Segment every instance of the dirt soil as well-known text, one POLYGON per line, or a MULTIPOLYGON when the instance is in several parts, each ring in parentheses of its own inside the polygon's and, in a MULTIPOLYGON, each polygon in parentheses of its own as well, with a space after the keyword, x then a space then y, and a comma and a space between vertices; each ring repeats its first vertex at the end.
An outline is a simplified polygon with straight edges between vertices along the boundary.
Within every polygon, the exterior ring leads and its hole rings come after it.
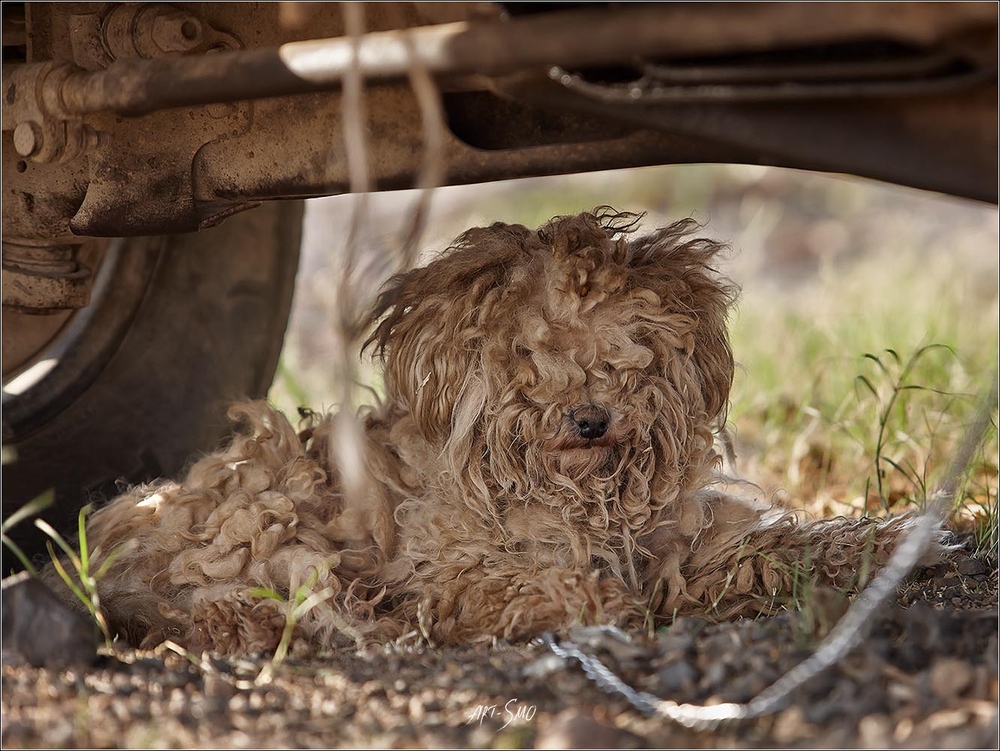
MULTIPOLYGON (((595 747, 802 748, 829 747, 998 748, 998 582, 996 561, 983 561, 959 552, 951 561, 918 572, 872 625, 869 636, 843 662, 813 678, 775 715, 697 732, 662 718, 644 716, 620 695, 605 692, 585 676, 578 663, 565 663, 540 644, 498 646, 492 650, 385 647, 284 662, 267 681, 258 680, 268 658, 226 660, 162 647, 156 651, 103 654, 92 667, 57 670, 30 667, 5 650, 2 671, 2 744, 3 748, 64 747, 119 748, 432 747, 521 748, 595 747)), ((627 644, 610 634, 588 631, 573 638, 637 689, 680 702, 746 701, 804 659, 846 604, 820 591, 803 612, 783 612, 769 618, 717 624, 685 617, 650 638, 636 634, 627 644)))

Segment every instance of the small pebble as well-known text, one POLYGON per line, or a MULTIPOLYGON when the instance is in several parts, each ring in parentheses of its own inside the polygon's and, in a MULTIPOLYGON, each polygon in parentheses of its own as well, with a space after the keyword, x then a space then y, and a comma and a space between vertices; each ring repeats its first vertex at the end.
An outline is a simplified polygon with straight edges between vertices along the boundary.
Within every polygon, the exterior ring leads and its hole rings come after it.
POLYGON ((958 563, 957 568, 959 573, 966 576, 976 576, 985 574, 989 571, 989 567, 985 563, 978 559, 973 557, 969 557, 958 563))
POLYGON ((936 660, 931 668, 929 679, 931 689, 938 698, 948 701, 960 695, 971 684, 975 677, 975 671, 969 664, 961 660, 949 658, 936 660))
POLYGON ((779 744, 788 744, 815 736, 816 728, 805 721, 804 711, 798 706, 792 706, 782 712, 775 721, 772 730, 774 738, 779 744))
POLYGON ((3 658, 5 662, 15 662, 19 659, 35 667, 59 668, 72 665, 90 665, 96 663, 99 634, 93 619, 70 607, 40 580, 24 572, 2 580, 2 624, 3 658))
POLYGON ((887 748, 891 739, 892 724, 890 718, 883 714, 872 714, 861 718, 858 724, 858 733, 861 744, 864 748, 880 749, 887 748))
POLYGON ((589 749, 638 748, 642 746, 640 739, 630 732, 609 726, 597 721, 591 713, 576 709, 569 709, 562 712, 540 731, 536 739, 535 749, 589 749))
POLYGON ((689 691, 696 685, 698 678, 698 671, 686 660, 681 659, 673 662, 659 670, 657 675, 660 689, 666 696, 683 691, 689 691))

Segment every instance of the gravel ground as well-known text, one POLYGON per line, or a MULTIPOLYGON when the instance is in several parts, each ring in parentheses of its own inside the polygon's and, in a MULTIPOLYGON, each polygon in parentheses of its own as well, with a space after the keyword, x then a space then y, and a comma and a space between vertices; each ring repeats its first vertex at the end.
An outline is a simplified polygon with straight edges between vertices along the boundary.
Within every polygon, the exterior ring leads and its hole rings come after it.
MULTIPOLYGON (((168 649, 101 655, 92 667, 51 670, 18 664, 8 649, 2 669, 2 744, 4 748, 61 747, 123 748, 432 747, 521 748, 595 747, 804 748, 825 747, 998 748, 997 565, 959 553, 952 561, 918 572, 873 625, 869 636, 846 660, 809 681, 783 710, 773 716, 697 732, 637 711, 622 696, 606 693, 589 680, 577 664, 567 664, 540 645, 498 646, 491 650, 384 647, 284 662, 268 680, 259 680, 266 658, 227 660, 168 649)), ((821 591, 807 611, 733 623, 711 624, 697 618, 683 618, 650 638, 636 635, 627 644, 606 633, 589 632, 572 637, 637 689, 682 702, 746 701, 801 661, 843 609, 843 603, 821 591)))

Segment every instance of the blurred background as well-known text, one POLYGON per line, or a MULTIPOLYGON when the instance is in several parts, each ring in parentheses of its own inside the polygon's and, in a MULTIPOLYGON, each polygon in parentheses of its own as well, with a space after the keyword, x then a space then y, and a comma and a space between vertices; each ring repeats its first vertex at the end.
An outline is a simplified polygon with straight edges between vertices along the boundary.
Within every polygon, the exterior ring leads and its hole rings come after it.
MULTIPOLYGON (((498 221, 536 226, 554 216, 602 206, 647 213, 642 226, 649 229, 689 216, 704 224, 703 234, 728 244, 732 249, 719 268, 742 287, 742 297, 731 317, 732 342, 738 365, 728 425, 736 449, 738 474, 758 484, 768 497, 799 506, 816 515, 895 511, 922 502, 969 421, 977 394, 996 374, 998 331, 998 207, 852 178, 753 166, 679 165, 444 188, 433 192, 429 222, 420 244, 425 256, 442 250, 465 229, 498 221)), ((337 279, 356 199, 351 195, 309 201, 293 312, 270 400, 293 418, 300 405, 322 412, 338 407, 334 362, 338 349, 331 324, 337 279)), ((997 442, 995 413, 992 432, 963 493, 963 515, 979 520, 983 545, 996 547, 997 442)), ((414 191, 370 195, 360 242, 375 249, 395 242, 418 196, 414 191)), ((377 370, 361 371, 377 392, 377 370)))

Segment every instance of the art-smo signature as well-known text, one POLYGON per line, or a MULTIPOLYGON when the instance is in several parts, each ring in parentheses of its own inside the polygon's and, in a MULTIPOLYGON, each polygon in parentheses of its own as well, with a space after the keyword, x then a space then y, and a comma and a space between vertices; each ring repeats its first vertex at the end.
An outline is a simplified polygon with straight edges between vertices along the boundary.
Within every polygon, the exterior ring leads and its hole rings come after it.
POLYGON ((538 708, 534 705, 521 704, 517 698, 507 701, 502 707, 496 704, 490 705, 477 705, 471 713, 466 724, 477 722, 481 725, 487 719, 495 718, 504 720, 503 725, 498 729, 502 730, 516 722, 530 722, 535 715, 538 708))

